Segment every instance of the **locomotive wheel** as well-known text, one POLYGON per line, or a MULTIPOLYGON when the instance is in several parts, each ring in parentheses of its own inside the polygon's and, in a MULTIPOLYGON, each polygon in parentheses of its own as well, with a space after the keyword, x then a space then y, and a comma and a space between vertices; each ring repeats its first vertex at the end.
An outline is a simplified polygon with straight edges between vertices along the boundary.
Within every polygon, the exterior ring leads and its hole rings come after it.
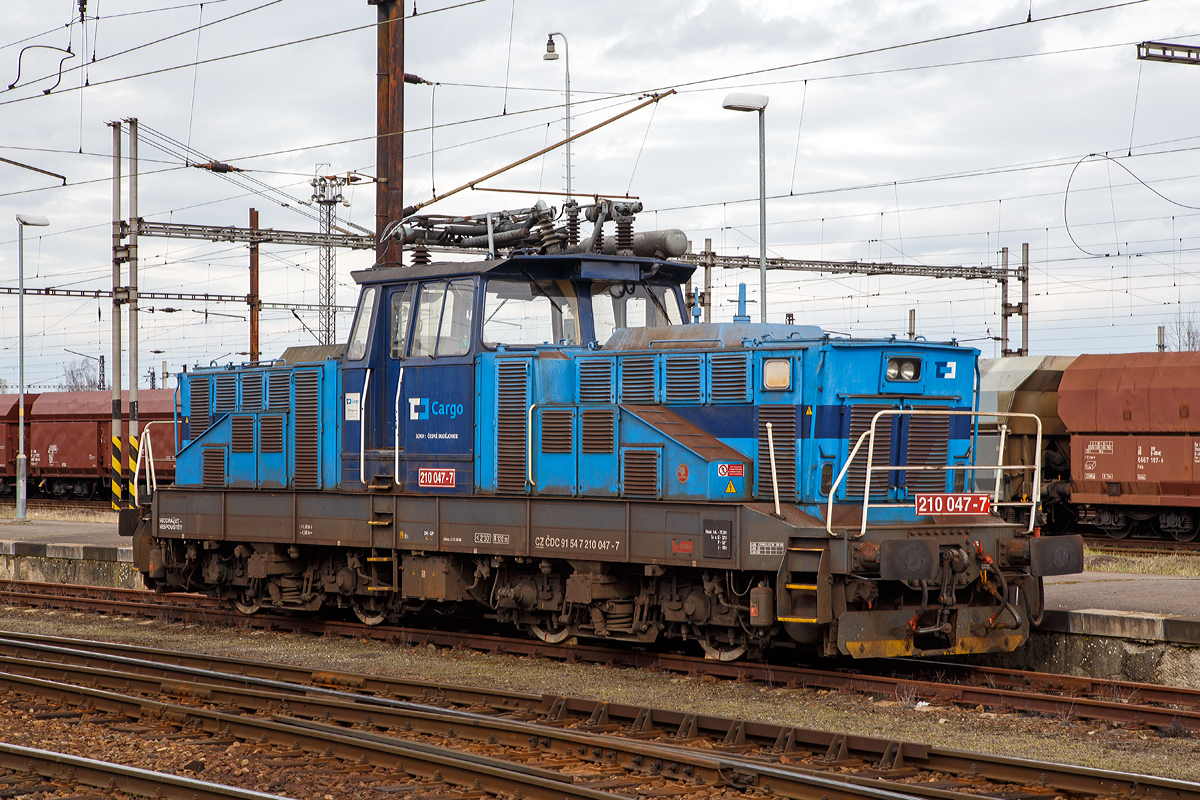
POLYGON ((388 613, 386 608, 380 608, 368 607, 368 605, 376 605, 363 602, 354 602, 353 609, 355 615, 362 624, 370 626, 375 626, 380 624, 386 620, 388 613))
POLYGON ((711 660, 724 661, 733 661, 739 659, 746 653, 747 647, 744 641, 736 646, 726 645, 715 645, 707 638, 699 641, 705 653, 705 658, 711 660))
POLYGON ((565 626, 555 629, 549 624, 544 627, 532 624, 528 626, 529 632, 536 638, 546 643, 553 644, 559 644, 566 640, 570 635, 570 629, 565 626))
POLYGON ((256 598, 252 598, 242 595, 233 602, 235 609, 240 613, 246 615, 252 615, 261 610, 261 606, 256 598))

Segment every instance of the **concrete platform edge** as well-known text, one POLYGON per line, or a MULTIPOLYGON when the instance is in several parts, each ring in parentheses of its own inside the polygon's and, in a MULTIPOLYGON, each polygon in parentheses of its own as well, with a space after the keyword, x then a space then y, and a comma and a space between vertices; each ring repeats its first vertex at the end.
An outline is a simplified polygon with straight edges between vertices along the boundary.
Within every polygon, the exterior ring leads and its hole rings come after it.
POLYGON ((1185 645, 1200 645, 1200 617, 1177 617, 1155 614, 1146 614, 1098 609, 1084 609, 1071 611, 1050 609, 1046 611, 1042 623, 1037 629, 1043 632, 1114 638, 1185 645))

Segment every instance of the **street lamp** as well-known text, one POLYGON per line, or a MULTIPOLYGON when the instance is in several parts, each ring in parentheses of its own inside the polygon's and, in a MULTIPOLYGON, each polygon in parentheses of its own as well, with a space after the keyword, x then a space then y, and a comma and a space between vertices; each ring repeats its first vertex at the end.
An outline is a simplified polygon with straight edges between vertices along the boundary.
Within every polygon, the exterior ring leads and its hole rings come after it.
POLYGON ((572 178, 571 145, 570 139, 571 135, 571 111, 569 61, 569 44, 565 34, 558 32, 548 33, 547 47, 543 59, 547 61, 557 61, 559 57, 555 49, 554 37, 559 36, 563 40, 565 60, 565 127, 567 140, 566 144, 566 193, 569 200, 572 193, 572 178))
POLYGON ((760 234, 760 322, 767 323, 766 231, 766 196, 765 173, 765 110, 769 101, 769 96, 747 93, 735 92, 726 96, 722 104, 724 109, 744 112, 757 111, 759 124, 759 158, 760 218, 759 222, 760 234))
POLYGON ((19 389, 18 410, 19 450, 16 461, 17 477, 16 522, 26 522, 26 499, 27 495, 26 474, 24 399, 24 325, 23 302, 24 298, 23 269, 23 232, 25 226, 49 226, 49 220, 42 216, 17 214, 19 238, 19 311, 18 315, 19 361, 19 389))

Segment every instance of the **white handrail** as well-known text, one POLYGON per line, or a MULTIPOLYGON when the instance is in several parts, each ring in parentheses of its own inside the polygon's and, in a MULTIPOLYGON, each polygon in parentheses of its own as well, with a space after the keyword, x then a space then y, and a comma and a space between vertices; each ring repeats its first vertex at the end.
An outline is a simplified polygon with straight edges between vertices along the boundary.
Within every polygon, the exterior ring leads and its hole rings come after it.
POLYGON ((770 422, 766 422, 766 429, 768 441, 772 483, 775 507, 775 513, 777 517, 782 517, 779 496, 777 480, 775 453, 773 441, 773 424, 770 422))
POLYGON ((367 369, 365 373, 364 384, 359 405, 360 441, 360 483, 366 486, 365 475, 365 438, 367 397, 372 369, 367 369))
MULTIPOLYGON (((998 466, 996 470, 994 491, 993 496, 993 503, 999 503, 1000 500, 1004 476, 1003 470, 998 466)), ((1003 461, 1003 454, 1005 451, 1005 443, 1008 428, 1006 424, 1001 424, 999 430, 998 458, 997 458, 998 464, 1003 461)))
MULTIPOLYGON (((835 536, 832 525, 832 509, 835 496, 864 441, 868 442, 860 530, 855 539, 865 536, 869 507, 915 508, 915 503, 870 503, 872 472, 909 471, 959 471, 998 470, 1000 475, 1006 469, 1032 470, 1036 478, 1041 472, 1042 421, 1036 414, 1021 412, 986 412, 940 409, 883 409, 873 415, 870 428, 862 433, 852 449, 828 494, 826 517, 826 531, 831 536, 835 536), (873 449, 876 426, 880 418, 885 416, 958 416, 1033 419, 1036 423, 1035 462, 1032 466, 1021 464, 1003 464, 1003 450, 998 453, 997 465, 920 465, 888 464, 880 466, 873 465, 873 449)), ((1041 479, 1035 479, 1030 502, 995 502, 992 506, 1030 506, 1028 533, 1033 531, 1040 502, 1041 479)))
POLYGON ((532 473, 533 447, 532 449, 532 424, 533 414, 538 405, 537 403, 530 405, 527 414, 527 439, 526 443, 527 449, 527 479, 531 486, 536 487, 537 485, 533 478, 532 473))
POLYGON ((145 460, 147 465, 147 490, 153 492, 157 490, 157 481, 154 461, 152 441, 148 433, 149 429, 154 425, 167 424, 161 420, 146 423, 142 428, 140 446, 138 450, 138 457, 135 463, 132 491, 134 507, 138 506, 138 482, 142 461, 145 460))

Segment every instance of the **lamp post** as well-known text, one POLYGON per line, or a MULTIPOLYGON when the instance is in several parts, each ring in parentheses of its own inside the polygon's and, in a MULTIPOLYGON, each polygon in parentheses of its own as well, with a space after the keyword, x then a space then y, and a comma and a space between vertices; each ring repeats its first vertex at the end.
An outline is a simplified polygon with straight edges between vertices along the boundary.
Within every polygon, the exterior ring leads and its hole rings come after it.
MULTIPOLYGON (((554 36, 562 37, 565 58, 564 62, 565 68, 565 125, 566 137, 569 141, 571 134, 571 109, 569 63, 569 44, 565 34, 558 32, 548 33, 547 48, 542 58, 547 61, 557 61, 559 57, 555 49, 554 36)), ((571 141, 566 142, 566 193, 569 200, 572 193, 572 176, 571 141)))
POLYGON ((757 111, 759 124, 759 168, 760 210, 759 230, 760 238, 760 322, 767 323, 766 232, 766 197, 765 174, 765 110, 769 101, 769 96, 736 92, 726 96, 722 104, 724 109, 744 112, 757 111))
POLYGON ((23 271, 23 232, 25 226, 49 226, 49 220, 42 216, 17 214, 19 238, 19 299, 18 303, 19 387, 18 412, 19 450, 16 461, 17 475, 16 522, 26 522, 26 499, 27 495, 26 474, 24 396, 24 321, 23 306, 24 294, 23 271))

